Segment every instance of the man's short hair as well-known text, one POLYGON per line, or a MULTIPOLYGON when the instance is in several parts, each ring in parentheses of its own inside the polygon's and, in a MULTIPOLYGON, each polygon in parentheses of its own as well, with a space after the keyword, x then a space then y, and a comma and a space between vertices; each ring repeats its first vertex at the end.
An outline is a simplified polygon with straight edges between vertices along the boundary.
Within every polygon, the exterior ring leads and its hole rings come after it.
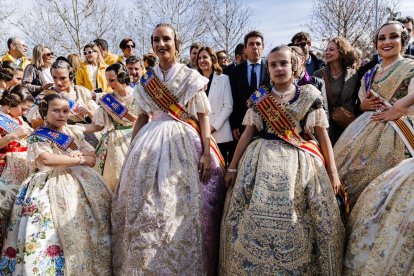
POLYGON ((127 47, 127 43, 130 42, 132 42, 135 47, 135 42, 131 39, 133 38, 128 37, 123 39, 122 40, 120 43, 119 48, 121 49, 125 49, 127 47))
POLYGON ((408 17, 402 17, 395 20, 398 21, 401 23, 406 24, 411 22, 414 26, 414 19, 410 16, 406 16, 408 17))
POLYGON ((216 56, 220 55, 218 54, 224 53, 227 57, 228 55, 226 50, 220 50, 216 52, 216 56))
POLYGON ((297 33, 292 37, 291 42, 292 43, 294 44, 296 40, 297 41, 306 40, 307 42, 311 42, 311 37, 309 33, 305 32, 301 32, 297 33))
POLYGON ((243 43, 239 43, 235 48, 234 55, 235 53, 235 57, 238 55, 242 55, 244 51, 245 45, 243 43))
POLYGON ((97 40, 96 38, 93 42, 97 45, 103 48, 103 50, 107 51, 109 47, 109 46, 106 40, 99 38, 97 40))
POLYGON ((10 37, 7 41, 7 44, 9 51, 11 47, 11 44, 15 43, 17 38, 18 37, 10 37))
POLYGON ((126 65, 133 63, 139 62, 142 66, 142 62, 140 58, 134 55, 131 56, 130 56, 126 59, 125 64, 126 62, 126 65))
POLYGON ((190 54, 195 47, 195 49, 199 49, 205 46, 203 44, 198 42, 195 42, 191 44, 190 49, 190 54))
POLYGON ((245 47, 247 47, 247 43, 249 38, 254 37, 260 37, 262 41, 263 46, 264 44, 264 37, 262 33, 258 31, 253 30, 255 31, 250 31, 249 33, 245 35, 244 39, 244 43, 245 47))

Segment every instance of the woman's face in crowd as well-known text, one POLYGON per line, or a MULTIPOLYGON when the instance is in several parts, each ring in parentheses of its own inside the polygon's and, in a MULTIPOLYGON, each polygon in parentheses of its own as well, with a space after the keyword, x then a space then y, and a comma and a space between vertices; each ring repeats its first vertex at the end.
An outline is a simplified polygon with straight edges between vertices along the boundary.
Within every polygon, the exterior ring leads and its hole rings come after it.
POLYGON ((50 64, 48 65, 52 64, 53 60, 53 54, 50 49, 46 48, 45 47, 44 52, 42 56, 42 59, 44 64, 50 64))
POLYGON ((381 28, 378 34, 378 38, 377 47, 379 55, 384 59, 391 58, 395 58, 399 56, 402 48, 401 40, 401 36, 402 28, 399 24, 391 24, 385 26, 381 28))
POLYGON ((329 63, 334 62, 339 60, 339 49, 336 43, 332 41, 328 43, 328 44, 324 54, 326 62, 329 63))
POLYGON ((268 59, 268 67, 271 80, 277 85, 283 85, 288 83, 292 81, 292 65, 291 60, 292 58, 290 50, 284 49, 269 54, 268 59))
POLYGON ((7 85, 8 87, 12 87, 17 85, 21 85, 23 77, 23 71, 18 70, 14 72, 13 79, 8 82, 7 85))
POLYGON ((48 103, 48 109, 46 117, 47 121, 49 125, 56 128, 60 128, 64 126, 66 123, 68 119, 70 112, 69 104, 67 100, 63 99, 55 99, 48 103))
POLYGON ((206 50, 202 50, 202 51, 198 53, 198 67, 203 71, 207 71, 211 69, 212 69, 212 60, 209 54, 206 50))
POLYGON ((84 54, 87 62, 90 63, 96 62, 98 59, 98 52, 92 48, 88 47, 84 49, 84 54))
POLYGON ((116 75, 115 71, 107 71, 105 74, 107 82, 108 82, 108 87, 109 85, 112 89, 114 91, 117 93, 122 90, 124 89, 125 85, 126 84, 122 84, 118 81, 117 74, 116 75))
POLYGON ((69 77, 69 71, 66 69, 60 68, 62 69, 52 69, 52 75, 54 83, 54 86, 57 92, 63 92, 61 91, 69 92, 71 88, 72 84, 72 83, 69 77))
POLYGON ((153 33, 153 50, 160 60, 160 62, 165 61, 171 61, 171 60, 175 59, 176 49, 175 50, 174 32, 172 29, 166 26, 162 26, 157 28, 156 28, 153 33))
POLYGON ((29 101, 26 101, 19 104, 19 105, 15 107, 11 107, 9 108, 10 112, 9 113, 12 117, 17 118, 21 116, 26 114, 27 110, 33 105, 33 103, 29 101))

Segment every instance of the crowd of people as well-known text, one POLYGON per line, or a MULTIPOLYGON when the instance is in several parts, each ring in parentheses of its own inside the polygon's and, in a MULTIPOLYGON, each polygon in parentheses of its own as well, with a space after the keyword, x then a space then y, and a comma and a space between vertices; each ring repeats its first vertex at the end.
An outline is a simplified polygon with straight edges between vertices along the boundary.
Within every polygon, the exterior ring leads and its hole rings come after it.
POLYGON ((311 36, 305 32, 296 33, 288 44, 275 47, 264 57, 265 38, 260 31, 250 31, 235 49, 233 57, 197 42, 190 46, 188 64, 180 63, 182 42, 175 28, 168 24, 156 25, 151 36, 152 51, 142 57, 135 55, 135 42, 129 37, 120 42, 121 56, 111 53, 107 42, 100 38, 83 46, 84 61, 77 53, 55 58, 51 48, 43 43, 34 47, 31 60, 27 56, 27 46, 21 38, 13 37, 6 42, 9 50, 1 59, 0 70, 0 249, 0 275, 335 275, 414 275, 414 269, 414 100, 414 45, 413 18, 407 17, 385 23, 378 30, 374 39, 376 51, 370 60, 362 62, 360 53, 343 36, 329 39, 322 60, 313 52, 311 36))

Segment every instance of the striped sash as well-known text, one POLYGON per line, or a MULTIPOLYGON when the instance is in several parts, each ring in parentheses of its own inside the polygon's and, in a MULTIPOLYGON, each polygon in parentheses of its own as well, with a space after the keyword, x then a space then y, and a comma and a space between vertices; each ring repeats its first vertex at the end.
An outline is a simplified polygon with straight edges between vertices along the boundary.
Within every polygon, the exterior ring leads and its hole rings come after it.
POLYGON ((324 158, 319 147, 315 141, 311 140, 307 141, 295 130, 295 125, 294 121, 286 111, 283 106, 277 103, 266 87, 262 86, 256 92, 251 95, 250 99, 257 110, 263 119, 277 136, 292 145, 300 149, 309 153, 324 162, 324 158))
MULTIPOLYGON (((171 117, 176 120, 181 122, 189 126, 198 133, 201 138, 201 131, 197 120, 191 116, 187 112, 179 103, 175 96, 172 94, 151 69, 149 69, 143 76, 140 81, 143 87, 146 92, 159 107, 171 117)), ((210 147, 212 151, 213 155, 217 157, 223 170, 225 169, 225 161, 221 154, 219 149, 213 137, 210 137, 210 147)))
POLYGON ((129 111, 127 107, 123 105, 121 101, 120 101, 114 96, 110 93, 106 93, 103 97, 100 98, 100 103, 103 108, 112 118, 117 119, 122 121, 124 119, 128 120, 131 123, 135 122, 136 116, 130 112, 129 111))

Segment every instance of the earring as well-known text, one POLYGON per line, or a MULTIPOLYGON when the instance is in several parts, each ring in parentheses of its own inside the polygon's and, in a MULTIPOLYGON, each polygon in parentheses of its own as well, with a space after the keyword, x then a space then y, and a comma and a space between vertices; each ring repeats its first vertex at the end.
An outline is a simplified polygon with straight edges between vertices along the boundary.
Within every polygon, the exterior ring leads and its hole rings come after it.
POLYGON ((273 88, 274 85, 274 81, 271 80, 270 83, 273 88))
POLYGON ((10 114, 10 109, 8 109, 7 112, 7 114, 10 114))

